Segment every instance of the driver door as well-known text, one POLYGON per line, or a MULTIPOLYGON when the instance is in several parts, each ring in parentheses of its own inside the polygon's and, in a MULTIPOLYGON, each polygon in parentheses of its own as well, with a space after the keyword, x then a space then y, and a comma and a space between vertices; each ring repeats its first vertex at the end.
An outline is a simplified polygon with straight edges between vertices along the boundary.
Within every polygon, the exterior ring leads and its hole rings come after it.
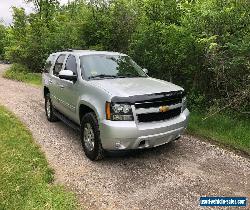
POLYGON ((53 72, 52 73, 51 78, 49 81, 50 85, 49 87, 50 91, 50 95, 52 102, 53 106, 59 111, 62 111, 61 98, 60 82, 59 73, 62 69, 63 68, 66 55, 67 54, 60 54, 57 58, 57 59, 53 68, 53 72))
MULTIPOLYGON (((61 105, 62 109, 61 112, 66 116, 72 120, 76 122, 77 122, 76 110, 77 102, 80 93, 79 90, 79 81, 73 82, 68 80, 62 79, 60 79, 60 83, 59 85, 61 94, 60 95, 61 101, 61 105)), ((74 55, 69 54, 67 58, 66 59, 64 70, 69 70, 73 72, 73 75, 78 75, 77 68, 78 70, 76 58, 74 55)))

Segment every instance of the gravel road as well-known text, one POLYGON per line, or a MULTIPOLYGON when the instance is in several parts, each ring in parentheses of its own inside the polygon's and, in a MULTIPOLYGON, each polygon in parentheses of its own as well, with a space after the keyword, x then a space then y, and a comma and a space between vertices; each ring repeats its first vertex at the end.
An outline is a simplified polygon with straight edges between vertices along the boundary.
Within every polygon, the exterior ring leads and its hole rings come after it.
MULTIPOLYGON (((22 83, 3 79, 0 75, 0 103, 16 114, 27 126, 31 130, 36 141, 44 152, 50 165, 55 171, 55 179, 56 183, 62 184, 75 193, 84 209, 158 209, 183 210, 210 209, 199 207, 199 200, 200 196, 246 196, 250 198, 250 158, 242 157, 219 147, 203 141, 191 136, 185 136, 176 142, 146 151, 117 156, 111 156, 99 162, 92 162, 84 156, 79 139, 79 135, 61 122, 49 123, 46 119, 44 111, 44 104, 41 89, 22 83)), ((0 64, 0 73, 9 66, 0 64)))

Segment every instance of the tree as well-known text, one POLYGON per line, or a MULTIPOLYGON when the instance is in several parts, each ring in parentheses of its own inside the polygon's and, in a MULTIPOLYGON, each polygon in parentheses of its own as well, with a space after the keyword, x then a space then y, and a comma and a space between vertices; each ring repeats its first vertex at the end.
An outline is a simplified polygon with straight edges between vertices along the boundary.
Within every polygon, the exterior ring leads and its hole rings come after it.
POLYGON ((4 52, 5 40, 6 33, 6 29, 4 25, 0 24, 0 60, 3 59, 4 52))
POLYGON ((5 48, 5 57, 12 62, 23 63, 26 58, 25 57, 26 52, 25 49, 25 41, 27 37, 27 17, 23 8, 19 8, 13 7, 13 23, 11 27, 10 27, 6 36, 6 39, 8 44, 5 48))
POLYGON ((39 71, 43 66, 44 61, 50 53, 68 48, 92 49, 118 51, 128 53, 141 65, 149 69, 150 75, 162 79, 171 81, 185 87, 192 102, 196 107, 221 106, 228 104, 239 107, 249 107, 249 84, 250 66, 249 62, 250 48, 250 4, 248 0, 237 1, 233 0, 199 0, 195 1, 179 0, 113 0, 109 1, 103 0, 93 0, 89 1, 79 0, 74 0, 61 7, 57 0, 26 0, 26 2, 33 2, 36 9, 34 13, 26 16, 23 9, 13 8, 14 23, 10 28, 5 29, 4 48, 5 56, 15 62, 21 63, 29 67, 33 71, 39 71), (240 98, 236 103, 229 100, 233 98, 240 98))

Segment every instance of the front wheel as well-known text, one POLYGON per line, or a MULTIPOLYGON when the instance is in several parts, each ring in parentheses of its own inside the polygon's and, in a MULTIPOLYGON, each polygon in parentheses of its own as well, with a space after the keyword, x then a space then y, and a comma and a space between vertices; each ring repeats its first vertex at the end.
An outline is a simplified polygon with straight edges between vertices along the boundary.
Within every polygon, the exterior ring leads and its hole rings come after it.
POLYGON ((87 157, 91 160, 99 160, 103 158, 104 156, 104 152, 101 144, 100 133, 99 129, 98 122, 94 113, 87 113, 82 117, 81 124, 81 140, 84 151, 87 157))

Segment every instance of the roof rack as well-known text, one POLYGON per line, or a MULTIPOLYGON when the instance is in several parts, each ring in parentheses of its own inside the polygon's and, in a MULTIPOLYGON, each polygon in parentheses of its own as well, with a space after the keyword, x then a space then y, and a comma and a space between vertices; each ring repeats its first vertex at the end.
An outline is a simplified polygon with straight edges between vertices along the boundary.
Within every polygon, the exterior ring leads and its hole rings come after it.
POLYGON ((75 50, 71 49, 64 49, 61 51, 65 51, 68 52, 66 51, 72 52, 75 50))
POLYGON ((83 49, 79 49, 81 48, 77 49, 68 48, 66 49, 61 50, 64 51, 68 52, 67 51, 69 52, 80 51, 92 51, 94 50, 83 49))

